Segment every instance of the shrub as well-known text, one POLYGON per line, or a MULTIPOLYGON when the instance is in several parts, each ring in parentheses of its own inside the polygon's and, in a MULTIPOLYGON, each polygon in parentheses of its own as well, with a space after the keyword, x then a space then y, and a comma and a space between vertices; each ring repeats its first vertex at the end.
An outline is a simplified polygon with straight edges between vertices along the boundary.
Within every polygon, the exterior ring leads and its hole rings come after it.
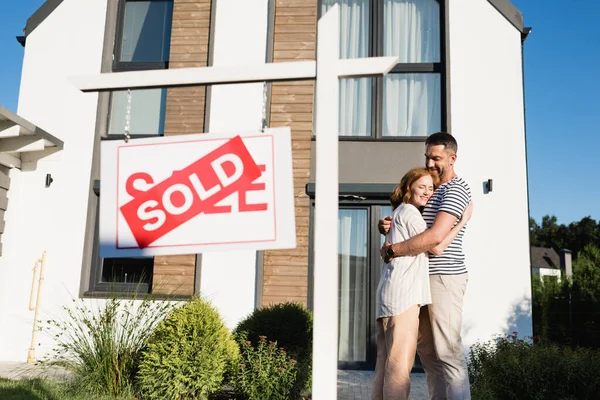
POLYGON ((246 400, 277 400, 294 398, 292 392, 296 383, 297 365, 296 361, 290 358, 283 349, 278 348, 275 342, 267 342, 266 336, 261 336, 255 347, 243 334, 238 334, 237 337, 241 352, 241 359, 236 372, 235 378, 232 383, 236 393, 246 400))
POLYGON ((312 315, 302 304, 288 302, 257 309, 236 327, 235 332, 239 334, 246 332, 248 340, 255 346, 259 345, 261 336, 265 336, 267 340, 276 342, 278 347, 283 348, 291 358, 297 360, 297 374, 291 398, 297 398, 304 391, 310 388, 312 364, 312 346, 313 326, 312 315))
POLYGON ((127 396, 134 394, 134 386, 140 354, 152 332, 174 305, 168 302, 154 300, 148 297, 137 302, 135 298, 126 300, 113 297, 105 301, 91 302, 73 298, 73 308, 63 307, 67 317, 62 320, 48 320, 46 329, 53 335, 57 344, 53 352, 43 360, 41 364, 62 366, 74 374, 70 385, 73 392, 85 392, 91 395, 127 396))
POLYGON ((600 352, 596 350, 562 347, 546 343, 533 343, 527 339, 519 339, 514 335, 508 335, 486 343, 474 345, 471 349, 469 372, 473 399, 484 400, 500 399, 535 400, 597 399, 600 388, 600 376, 597 372, 600 368, 600 352))
POLYGON ((142 355, 138 375, 141 394, 148 399, 206 399, 209 395, 217 393, 222 389, 225 374, 231 372, 239 356, 239 351, 236 343, 223 323, 217 311, 207 301, 195 299, 170 314, 156 329, 142 355))

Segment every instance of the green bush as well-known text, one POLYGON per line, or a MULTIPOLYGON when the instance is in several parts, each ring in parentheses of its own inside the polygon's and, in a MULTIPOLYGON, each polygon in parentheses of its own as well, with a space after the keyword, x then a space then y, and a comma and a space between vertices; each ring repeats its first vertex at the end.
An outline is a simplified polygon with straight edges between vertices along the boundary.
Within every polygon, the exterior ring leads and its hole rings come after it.
POLYGON ((312 365, 312 346, 313 326, 312 315, 302 304, 288 302, 257 309, 236 327, 235 332, 239 334, 247 333, 247 338, 255 346, 259 345, 261 336, 265 336, 267 340, 276 342, 278 347, 284 349, 291 358, 297 361, 297 374, 292 393, 293 398, 299 397, 302 392, 310 389, 312 365))
POLYGON ((296 361, 288 356, 284 350, 279 348, 275 342, 268 342, 265 336, 260 337, 258 342, 255 346, 251 341, 247 340, 244 334, 238 334, 237 337, 241 352, 241 358, 232 384, 237 394, 245 400, 278 400, 295 398, 293 392, 297 374, 296 361))
POLYGON ((216 309, 204 300, 194 299, 184 306, 172 312, 156 329, 148 343, 147 349, 143 352, 139 368, 138 381, 143 398, 152 399, 203 399, 222 390, 225 375, 233 371, 239 356, 238 346, 223 323, 216 309))
POLYGON ((544 343, 533 343, 527 339, 519 339, 513 335, 508 335, 486 343, 474 345, 471 349, 469 368, 472 398, 476 400, 502 400, 506 399, 523 400, 576 400, 597 399, 600 392, 600 351, 579 348, 575 349, 544 343))
POLYGON ((72 392, 84 392, 90 395, 131 396, 135 391, 135 380, 140 354, 153 330, 175 305, 171 303, 154 300, 148 297, 139 302, 134 299, 123 300, 114 296, 106 301, 73 300, 72 307, 62 307, 66 314, 64 319, 46 321, 48 326, 44 327, 54 338, 57 344, 53 352, 44 359, 41 363, 49 366, 56 365, 63 367, 72 372, 74 379, 70 381, 72 392))

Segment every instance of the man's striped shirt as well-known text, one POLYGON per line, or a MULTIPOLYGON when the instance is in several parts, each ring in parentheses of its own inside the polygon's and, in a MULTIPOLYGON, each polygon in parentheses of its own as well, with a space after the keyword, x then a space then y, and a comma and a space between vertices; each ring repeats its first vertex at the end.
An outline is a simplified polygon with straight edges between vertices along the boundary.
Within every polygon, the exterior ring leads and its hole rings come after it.
MULTIPOLYGON (((461 178, 457 176, 456 177, 440 186, 434 193, 425 207, 423 212, 423 216, 429 229, 433 224, 437 213, 443 211, 448 213, 459 219, 471 200, 471 192, 467 183, 461 178)), ((462 242, 466 227, 466 225, 453 241, 440 256, 435 256, 430 253, 429 264, 429 274, 434 275, 438 274, 443 275, 456 275, 466 273, 465 257, 463 251, 462 242)))

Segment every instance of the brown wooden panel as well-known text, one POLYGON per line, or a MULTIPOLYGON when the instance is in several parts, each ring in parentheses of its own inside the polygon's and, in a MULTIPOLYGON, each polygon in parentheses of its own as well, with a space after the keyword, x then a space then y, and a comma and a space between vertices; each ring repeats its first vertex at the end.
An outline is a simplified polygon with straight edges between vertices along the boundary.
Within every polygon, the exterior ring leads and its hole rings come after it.
POLYGON ((295 296, 307 296, 307 285, 306 280, 301 285, 295 286, 285 286, 265 285, 263 291, 263 295, 272 295, 295 296))
POLYGON ((299 25, 305 24, 314 27, 317 22, 316 15, 292 15, 284 16, 280 14, 278 20, 277 19, 278 24, 282 24, 299 25))
POLYGON ((180 27, 183 26, 192 26, 190 25, 198 26, 198 23, 203 20, 210 20, 210 11, 189 11, 175 12, 174 10, 173 16, 174 26, 180 27), (177 21, 177 24, 174 22, 177 21))
MULTIPOLYGON (((264 255, 264 276, 262 301, 264 305, 290 301, 298 301, 306 305, 307 301, 308 286, 309 202, 305 189, 310 177, 310 162, 313 131, 314 127, 314 81, 298 81, 274 83, 271 89, 270 127, 289 126, 292 131, 292 146, 297 242, 297 249, 266 251, 264 255)), ((296 60, 315 60, 317 0, 276 0, 273 52, 273 62, 296 60)))
POLYGON ((308 280, 307 276, 300 276, 278 275, 270 275, 268 276, 264 276, 264 284, 270 286, 273 290, 271 294, 277 293, 277 289, 282 288, 289 288, 289 287, 299 290, 296 292, 291 292, 296 295, 307 293, 307 284, 308 280))
POLYGON ((281 33, 275 33, 275 42, 301 42, 316 41, 316 33, 298 33, 300 32, 292 33, 283 32, 281 33))
POLYGON ((314 59, 315 50, 280 50, 275 52, 279 59, 294 60, 310 60, 314 59))
POLYGON ((280 122, 285 122, 290 123, 294 121, 297 122, 313 122, 313 113, 274 113, 271 117, 271 123, 280 122))
POLYGON ((306 104, 288 103, 284 103, 272 104, 271 110, 272 116, 276 113, 313 113, 313 108, 314 106, 312 102, 306 104))
POLYGON ((264 276, 280 276, 284 275, 295 276, 301 276, 308 277, 308 272, 305 266, 308 261, 307 256, 285 256, 279 257, 274 255, 271 259, 273 264, 265 265, 264 270, 264 276), (289 259, 295 259, 299 260, 297 265, 304 267, 299 269, 296 265, 276 265, 279 263, 289 262, 288 258, 289 259))
POLYGON ((165 276, 170 275, 174 275, 190 277, 193 279, 195 275, 195 261, 191 266, 191 268, 183 268, 179 265, 171 266, 160 266, 160 273, 165 276))
POLYGON ((292 155, 294 159, 309 159, 311 158, 311 154, 310 150, 301 149, 299 150, 294 150, 292 151, 292 155))
POLYGON ((173 9, 174 13, 184 11, 206 11, 210 12, 211 8, 210 2, 203 2, 195 0, 186 1, 176 0, 174 4, 173 9))
POLYGON ((315 50, 316 46, 314 42, 299 42, 296 41, 292 42, 279 42, 274 45, 274 51, 287 50, 315 50))
POLYGON ((288 85, 273 85, 272 90, 272 95, 291 95, 295 94, 300 95, 314 95, 314 85, 306 85, 302 86, 296 85, 297 86, 292 85, 286 86, 288 85))
POLYGON ((313 86, 315 81, 311 80, 298 80, 300 81, 295 81, 277 82, 273 83, 273 86, 301 86, 313 86))
POLYGON ((270 127, 280 127, 289 126, 300 134, 299 136, 303 135, 309 138, 313 128, 313 122, 296 122, 294 119, 291 123, 283 122, 272 122, 270 127))
POLYGON ((301 25, 285 24, 280 25, 276 24, 274 31, 275 35, 279 34, 290 33, 316 33, 316 26, 312 25, 308 25, 302 24, 301 25))
POLYGON ((312 141, 310 140, 305 140, 303 141, 296 141, 292 142, 292 149, 295 150, 310 150, 312 145, 312 141))
POLYGON ((313 9, 311 8, 317 9, 317 0, 277 0, 276 3, 276 7, 297 7, 308 8, 313 9))
MULTIPOLYGON (((207 66, 210 28, 211 0, 174 0, 174 4, 169 69, 207 66)), ((200 133, 204 131, 204 121, 206 89, 203 85, 193 87, 171 88, 167 90, 167 98, 165 122, 165 136, 200 133)), ((152 289, 153 293, 172 295, 194 295, 196 262, 196 254, 184 255, 155 257, 152 289)))
POLYGON ((278 5, 276 9, 276 18, 281 18, 287 16, 313 16, 315 19, 316 24, 317 7, 306 7, 302 8, 296 7, 289 7, 278 5))
POLYGON ((173 284, 160 284, 157 286, 153 286, 152 291, 153 294, 158 294, 170 296, 185 295, 189 295, 193 294, 194 288, 193 284, 189 285, 173 284))
POLYGON ((314 101, 314 95, 299 95, 295 94, 291 95, 277 95, 273 94, 271 102, 278 104, 284 104, 288 103, 313 105, 314 101))
POLYGON ((175 263, 179 265, 186 265, 191 266, 195 265, 195 260, 190 259, 189 255, 175 255, 171 256, 155 256, 155 265, 167 267, 175 263))

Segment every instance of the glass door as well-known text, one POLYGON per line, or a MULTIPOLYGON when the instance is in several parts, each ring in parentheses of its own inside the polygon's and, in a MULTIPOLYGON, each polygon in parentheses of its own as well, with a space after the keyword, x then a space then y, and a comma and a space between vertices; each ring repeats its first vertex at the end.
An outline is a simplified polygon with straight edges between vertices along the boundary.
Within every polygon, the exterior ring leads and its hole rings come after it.
POLYGON ((339 212, 338 255, 339 281, 339 328, 338 359, 339 363, 357 367, 368 362, 371 291, 370 285, 369 216, 369 208, 340 208, 339 212))
POLYGON ((383 243, 384 237, 378 232, 377 225, 379 218, 383 216, 391 215, 391 207, 383 205, 340 205, 338 220, 339 225, 338 240, 339 298, 339 322, 338 361, 339 368, 346 369, 373 369, 376 361, 376 343, 375 339, 376 315, 376 293, 382 265, 382 261, 379 255, 379 249, 383 243))

